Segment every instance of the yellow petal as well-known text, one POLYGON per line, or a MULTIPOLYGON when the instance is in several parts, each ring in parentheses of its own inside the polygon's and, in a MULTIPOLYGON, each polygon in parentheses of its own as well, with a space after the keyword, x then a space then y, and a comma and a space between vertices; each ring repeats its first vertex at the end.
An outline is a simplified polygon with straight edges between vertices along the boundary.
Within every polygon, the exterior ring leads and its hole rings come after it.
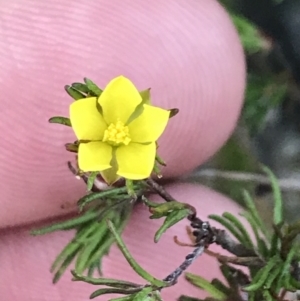
POLYGON ((72 127, 79 141, 80 140, 100 140, 103 138, 104 132, 107 127, 107 125, 104 120, 102 116, 97 109, 96 105, 97 105, 97 97, 91 97, 89 98, 85 98, 81 100, 77 100, 70 105, 70 118, 72 127))
POLYGON ((98 142, 80 143, 78 153, 78 164, 80 169, 85 172, 92 171, 101 171, 107 169, 111 167, 110 163, 112 158, 112 148, 110 145, 103 142, 97 141, 98 142))
POLYGON ((145 142, 153 142, 157 140, 164 131, 169 119, 170 112, 166 110, 156 107, 145 104, 143 113, 135 119, 128 125, 130 138, 134 142, 144 143, 145 142))
POLYGON ((135 143, 130 143, 129 145, 125 146, 118 147, 116 151, 116 157, 118 165, 118 169, 117 174, 128 179, 137 180, 145 179, 149 177, 153 169, 155 160, 156 150, 156 145, 157 144, 153 143, 146 145, 135 143))
POLYGON ((142 100, 142 98, 139 92, 130 80, 122 76, 119 76, 111 81, 106 87, 100 96, 98 101, 102 108, 103 112, 103 116, 108 125, 112 123, 115 123, 119 120, 125 124, 138 105, 142 100))

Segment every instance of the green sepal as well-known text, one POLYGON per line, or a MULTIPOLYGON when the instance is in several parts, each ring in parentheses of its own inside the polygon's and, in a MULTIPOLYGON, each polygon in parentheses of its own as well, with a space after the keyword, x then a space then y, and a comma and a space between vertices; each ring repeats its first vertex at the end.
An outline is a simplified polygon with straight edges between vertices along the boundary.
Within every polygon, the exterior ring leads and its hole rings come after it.
POLYGON ((175 116, 179 113, 179 109, 178 108, 175 108, 167 110, 170 112, 169 119, 175 116))
POLYGON ((90 92, 92 92, 92 94, 95 94, 93 95, 99 97, 103 91, 103 90, 100 89, 94 82, 87 78, 84 78, 84 81, 86 85, 90 92))
POLYGON ((140 94, 142 98, 142 104, 146 104, 150 105, 151 103, 151 97, 150 92, 151 88, 148 88, 148 89, 141 91, 139 91, 140 94))
POLYGON ((78 149, 79 145, 74 143, 66 143, 65 146, 66 150, 70 152, 73 152, 78 153, 78 149))
POLYGON ((77 100, 81 99, 86 98, 86 96, 77 90, 72 87, 68 85, 67 84, 64 88, 67 93, 75 100, 77 100))
POLYGON ((97 177, 98 173, 97 171, 95 172, 91 172, 89 176, 88 175, 87 187, 87 191, 91 191, 92 188, 97 177))
POLYGON ((155 159, 157 163, 163 166, 166 166, 167 165, 165 161, 159 156, 156 154, 155 159))
POLYGON ((55 117, 51 117, 48 121, 49 123, 53 123, 60 124, 71 127, 71 123, 69 118, 60 116, 53 116, 55 117))
POLYGON ((87 86, 88 85, 86 85, 82 83, 79 83, 75 82, 77 83, 72 83, 72 88, 76 89, 76 90, 86 94, 89 94, 90 92, 90 91, 87 86))

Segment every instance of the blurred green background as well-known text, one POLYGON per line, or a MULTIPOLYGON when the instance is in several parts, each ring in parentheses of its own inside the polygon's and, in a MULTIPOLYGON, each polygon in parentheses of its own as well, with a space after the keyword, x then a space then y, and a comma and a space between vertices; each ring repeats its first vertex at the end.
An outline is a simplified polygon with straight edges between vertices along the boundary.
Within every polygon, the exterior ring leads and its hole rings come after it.
POLYGON ((235 131, 224 147, 208 162, 197 170, 188 180, 200 182, 217 190, 243 205, 242 189, 248 189, 255 198, 256 203, 263 217, 267 220, 271 217, 272 205, 272 199, 270 187, 266 178, 261 172, 260 163, 269 166, 279 179, 284 198, 284 209, 287 218, 293 221, 300 218, 300 152, 300 91, 299 87, 300 71, 300 0, 222 0, 221 3, 230 14, 240 36, 245 52, 247 64, 247 85, 243 110, 235 131))

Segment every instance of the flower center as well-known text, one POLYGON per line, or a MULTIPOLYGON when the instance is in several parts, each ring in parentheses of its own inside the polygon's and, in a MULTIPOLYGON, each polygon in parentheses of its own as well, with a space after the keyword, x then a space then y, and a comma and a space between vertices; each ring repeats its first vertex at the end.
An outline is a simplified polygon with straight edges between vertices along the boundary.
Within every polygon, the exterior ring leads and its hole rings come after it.
POLYGON ((129 144, 131 140, 130 138, 128 126, 125 126, 122 122, 118 120, 116 123, 111 123, 105 131, 104 134, 103 142, 107 142, 113 146, 117 146, 121 144, 127 145, 129 144))

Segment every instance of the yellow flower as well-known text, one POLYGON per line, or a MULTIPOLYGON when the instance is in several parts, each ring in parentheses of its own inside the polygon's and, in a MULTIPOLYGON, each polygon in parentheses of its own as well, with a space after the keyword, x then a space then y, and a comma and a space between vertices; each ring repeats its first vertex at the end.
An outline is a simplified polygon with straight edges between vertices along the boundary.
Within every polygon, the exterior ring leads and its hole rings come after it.
POLYGON ((107 182, 110 184, 114 182, 120 177, 135 180, 145 179, 150 176, 154 166, 156 151, 156 141, 163 132, 169 119, 169 111, 143 103, 142 98, 139 92, 130 80, 121 75, 110 82, 98 98, 94 97, 85 98, 74 102, 70 106, 70 118, 73 129, 77 137, 80 142, 78 152, 78 160, 79 168, 85 172, 99 171, 107 182))

